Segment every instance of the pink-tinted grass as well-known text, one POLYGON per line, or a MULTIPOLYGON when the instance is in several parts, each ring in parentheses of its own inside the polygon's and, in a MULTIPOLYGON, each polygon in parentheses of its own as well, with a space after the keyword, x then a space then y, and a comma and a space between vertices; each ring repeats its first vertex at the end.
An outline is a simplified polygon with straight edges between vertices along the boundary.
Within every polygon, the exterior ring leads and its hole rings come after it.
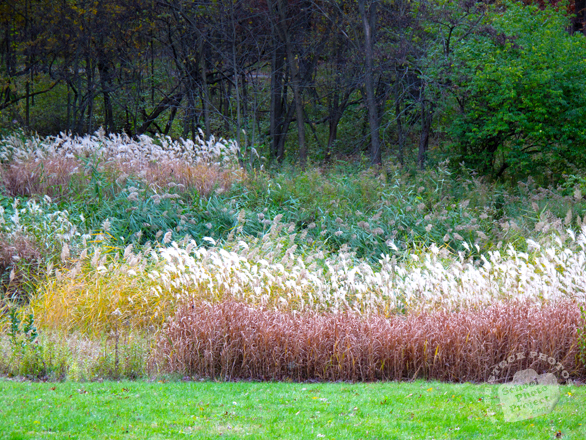
POLYGON ((22 300, 26 298, 26 294, 23 288, 25 283, 30 282, 37 276, 42 259, 42 252, 38 244, 32 239, 20 234, 12 234, 0 233, 0 295, 4 292, 13 299, 22 300))
POLYGON ((112 171, 116 174, 124 173, 131 176, 135 176, 150 185, 156 185, 162 188, 166 188, 174 184, 177 192, 193 189, 201 196, 207 197, 215 190, 228 191, 234 182, 242 177, 240 171, 228 169, 221 169, 218 165, 210 164, 192 164, 179 160, 167 160, 162 162, 152 163, 131 162, 121 163, 114 163, 112 171))
POLYGON ((32 195, 47 195, 53 198, 67 197, 73 189, 71 179, 80 172, 81 164, 77 159, 69 158, 53 158, 55 159, 37 160, 28 160, 3 166, 0 166, 0 186, 3 186, 8 196, 15 197, 29 197, 32 195))
MULTIPOLYGON (((214 191, 228 191, 235 181, 242 178, 241 171, 221 168, 214 164, 192 164, 178 160, 169 160, 158 162, 135 161, 131 162, 119 162, 111 160, 99 166, 98 171, 104 171, 104 178, 112 182, 124 183, 124 177, 131 177, 151 186, 159 187, 164 191, 173 186, 173 192, 183 193, 194 189, 200 196, 207 197, 214 191)), ((29 197, 35 195, 47 195, 55 199, 65 198, 87 186, 91 182, 87 167, 77 158, 52 158, 50 159, 31 159, 0 166, 0 187, 3 187, 7 195, 13 197, 29 197)))
POLYGON ((518 360, 499 371, 498 379, 510 379, 515 372, 527 368, 551 371, 551 364, 530 356, 531 352, 543 353, 559 362, 572 377, 583 377, 585 372, 577 358, 577 326, 582 325, 579 306, 569 303, 553 306, 531 307, 521 304, 498 304, 482 310, 470 310, 453 313, 442 312, 387 318, 376 316, 368 317, 346 314, 288 313, 251 307, 242 303, 225 302, 218 304, 195 304, 183 306, 165 327, 159 339, 154 358, 159 369, 190 376, 226 379, 320 381, 359 381, 427 379, 456 382, 488 380, 495 366, 512 355, 523 352, 525 359, 518 360))

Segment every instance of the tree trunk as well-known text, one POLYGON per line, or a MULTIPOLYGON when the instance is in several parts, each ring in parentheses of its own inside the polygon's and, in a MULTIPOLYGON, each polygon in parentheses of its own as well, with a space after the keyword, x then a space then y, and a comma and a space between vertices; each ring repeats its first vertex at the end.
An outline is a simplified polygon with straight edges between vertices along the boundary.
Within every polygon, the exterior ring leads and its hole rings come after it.
POLYGON ((163 134, 166 136, 168 135, 172 127, 177 111, 177 106, 173 106, 171 109, 171 113, 165 127, 163 134))
POLYGON ((86 58, 86 62, 87 78, 88 82, 87 86, 88 94, 88 115, 87 132, 92 134, 93 128, 94 104, 94 86, 93 69, 94 67, 89 56, 86 58))
POLYGON ((425 161, 429 143, 429 135, 431 127, 432 116, 432 112, 431 105, 424 100, 422 100, 421 105, 421 130, 418 153, 418 166, 420 170, 424 170, 425 166, 425 161))
POLYGON ((280 161, 279 146, 281 142, 282 133, 281 129, 283 121, 283 71, 285 54, 275 37, 276 46, 273 51, 271 67, 271 73, 270 96, 271 101, 270 106, 270 123, 271 151, 274 157, 280 161))
POLYGON ((380 165, 382 161, 379 133, 379 119, 376 101, 374 85, 374 53, 373 49, 374 39, 373 30, 376 14, 376 0, 371 2, 368 12, 365 4, 367 0, 358 0, 359 11, 361 16, 364 30, 365 70, 365 87, 370 133, 370 147, 369 149, 371 165, 380 165))
POLYGON ((114 124, 113 111, 111 99, 110 95, 111 83, 111 77, 107 63, 103 58, 98 63, 98 71, 100 75, 100 81, 101 85, 104 104, 104 123, 106 132, 109 133, 115 129, 114 124))
MULTIPOLYGON (((164 111, 170 107, 176 112, 184 96, 184 92, 181 91, 173 95, 170 95, 164 98, 146 118, 143 124, 136 130, 136 134, 140 135, 146 132, 149 127, 164 111)), ((186 140, 189 135, 189 123, 188 119, 189 109, 189 103, 186 111, 187 115, 185 120, 188 131, 183 133, 183 136, 186 140)), ((168 123, 171 124, 175 115, 173 114, 168 123)))
POLYGON ((307 164, 307 149, 305 141, 304 111, 303 109, 302 95, 299 84, 298 79, 293 81, 293 88, 295 100, 295 106, 297 122, 298 133, 299 153, 300 165, 302 169, 305 169, 307 164))
POLYGON ((286 25, 287 23, 286 10, 287 6, 285 0, 278 0, 277 7, 279 14, 279 28, 281 31, 283 41, 284 40, 288 63, 291 76, 291 86, 294 94, 295 110, 297 121, 299 152, 299 156, 301 168, 305 170, 307 163, 307 149, 305 139, 304 115, 301 85, 300 70, 295 60, 290 33, 286 25))
POLYGON ((581 32, 586 34, 586 29, 584 25, 586 18, 586 0, 575 0, 574 7, 574 12, 576 15, 573 21, 572 32, 581 32))
POLYGON ((329 118, 328 122, 329 128, 328 141, 325 153, 325 159, 326 163, 330 162, 334 144, 337 138, 337 131, 339 123, 347 106, 352 90, 347 90, 341 102, 337 85, 336 86, 329 104, 329 118))
POLYGON ((30 128, 30 84, 27 80, 26 85, 26 104, 25 119, 26 129, 29 130, 30 128))
POLYGON ((402 121, 401 108, 400 102, 397 99, 396 104, 396 118, 397 124, 398 146, 398 160, 401 166, 404 166, 404 160, 405 138, 406 140, 405 132, 402 121))
POLYGON ((232 46, 233 64, 233 68, 234 82, 236 98, 236 111, 237 115, 236 124, 236 144, 238 149, 238 153, 239 166, 244 167, 242 156, 241 135, 242 126, 241 117, 241 102, 240 77, 237 64, 236 57, 236 45, 234 40, 232 46))
POLYGON ((279 137, 279 142, 277 146, 277 160, 281 163, 283 162, 285 155, 284 156, 285 148, 285 142, 288 130, 292 120, 295 108, 295 103, 292 103, 289 107, 288 111, 282 123, 279 128, 281 134, 279 137))
POLYGON ((405 130, 403 126, 403 120, 401 104, 402 99, 399 88, 401 82, 400 82, 397 74, 395 85, 395 117, 397 125, 398 146, 397 159, 401 166, 404 166, 404 150, 405 146, 406 136, 405 130))
POLYGON ((210 102, 210 97, 209 88, 207 80, 207 64, 204 51, 203 44, 203 38, 200 38, 200 46, 199 55, 200 69, 202 89, 201 97, 203 109, 204 121, 204 125, 206 140, 210 139, 211 135, 211 131, 210 110, 209 106, 210 102))
POLYGON ((185 112, 184 126, 183 131, 183 138, 187 139, 191 136, 193 141, 195 142, 196 135, 195 132, 195 100, 193 94, 193 88, 189 88, 191 89, 186 92, 187 98, 187 108, 185 112))
POLYGON ((67 83, 67 131, 71 133, 71 92, 69 83, 67 83))

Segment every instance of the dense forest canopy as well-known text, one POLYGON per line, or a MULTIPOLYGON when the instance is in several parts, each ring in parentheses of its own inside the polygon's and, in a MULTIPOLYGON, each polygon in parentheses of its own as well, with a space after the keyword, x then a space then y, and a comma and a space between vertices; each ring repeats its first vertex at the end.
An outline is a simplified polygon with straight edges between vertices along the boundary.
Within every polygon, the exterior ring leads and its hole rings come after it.
POLYGON ((319 161, 363 153, 373 165, 386 162, 422 167, 447 158, 454 167, 466 166, 490 177, 515 179, 533 174, 553 182, 564 172, 579 173, 584 164, 586 143, 585 114, 586 42, 582 33, 584 0, 567 4, 425 0, 17 0, 0 2, 0 127, 6 131, 20 127, 45 135, 65 131, 82 134, 102 128, 108 132, 125 132, 132 136, 148 133, 187 138, 201 134, 234 138, 240 147, 243 161, 252 160, 256 151, 273 163, 319 161))

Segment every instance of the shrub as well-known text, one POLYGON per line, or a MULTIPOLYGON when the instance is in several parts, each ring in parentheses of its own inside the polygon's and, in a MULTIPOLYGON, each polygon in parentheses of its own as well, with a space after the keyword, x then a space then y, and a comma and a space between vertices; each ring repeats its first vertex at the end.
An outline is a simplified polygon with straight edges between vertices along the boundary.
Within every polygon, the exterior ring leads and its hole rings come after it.
POLYGON ((0 333, 0 374, 27 378, 37 380, 71 380, 76 381, 133 379, 144 378, 147 374, 147 363, 152 337, 148 337, 143 334, 125 331, 118 333, 117 343, 115 334, 99 334, 89 337, 77 332, 53 331, 41 330, 33 345, 22 346, 14 343, 9 335, 0 333))
MULTIPOLYGON (((142 338, 131 332, 127 332, 121 333, 117 331, 112 333, 102 339, 102 346, 99 354, 88 362, 86 360, 85 371, 85 378, 93 380, 100 379, 112 379, 116 380, 125 379, 129 379, 133 380, 144 377, 147 372, 147 364, 150 346, 148 340, 142 338)), ((84 373, 70 370, 73 377, 73 373, 80 378, 84 378, 84 373)), ((78 364, 74 366, 79 369, 78 364)))
POLYGON ((437 74, 436 80, 443 85, 447 84, 457 101, 454 119, 447 128, 456 141, 452 155, 454 165, 463 164, 491 177, 501 177, 506 173, 512 180, 529 175, 554 182, 561 177, 562 172, 585 166, 586 131, 582 122, 586 114, 586 105, 583 99, 586 89, 582 79, 586 74, 586 68, 582 55, 586 47, 586 39, 580 34, 571 35, 567 30, 569 23, 563 12, 551 7, 541 9, 536 5, 525 5, 519 2, 508 2, 503 10, 498 9, 486 15, 483 27, 474 32, 462 28, 462 34, 455 34, 447 62, 437 74))

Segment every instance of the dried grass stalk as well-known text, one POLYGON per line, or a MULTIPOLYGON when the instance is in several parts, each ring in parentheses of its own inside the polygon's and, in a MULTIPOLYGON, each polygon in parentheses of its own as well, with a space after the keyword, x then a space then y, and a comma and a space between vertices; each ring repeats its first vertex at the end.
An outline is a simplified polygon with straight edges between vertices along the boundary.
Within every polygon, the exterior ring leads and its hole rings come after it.
POLYGON ((183 306, 164 328, 154 354, 154 362, 160 369, 184 375, 223 379, 356 381, 401 380, 420 378, 456 382, 488 380, 493 367, 511 355, 524 352, 527 356, 499 374, 502 379, 511 378, 515 371, 531 367, 538 371, 552 368, 548 363, 530 357, 530 352, 544 353, 560 362, 572 377, 584 377, 585 370, 577 362, 577 326, 581 325, 580 310, 576 304, 568 302, 552 306, 530 306, 518 303, 502 303, 478 310, 467 310, 454 313, 439 312, 387 317, 349 314, 290 313, 251 307, 242 303, 228 301, 217 304, 194 304, 183 306))
MULTIPOLYGON (((198 163, 191 164, 177 159, 169 159, 157 162, 143 160, 123 161, 112 159, 98 167, 98 171, 105 172, 105 176, 113 181, 125 176, 137 179, 152 187, 166 189, 170 188, 179 193, 194 190, 202 197, 207 197, 214 191, 227 192, 235 182, 243 178, 243 171, 229 168, 225 169, 216 164, 198 163)), ((9 197, 30 197, 36 195, 47 195, 54 199, 59 200, 70 196, 89 184, 90 180, 82 162, 76 158, 57 158, 28 159, 0 167, 0 185, 9 197)))
POLYGON ((9 234, 0 232, 0 294, 5 292, 13 299, 20 301, 26 299, 26 295, 23 289, 23 285, 28 281, 35 277, 42 261, 42 253, 38 243, 29 237, 18 233, 9 234))
POLYGON ((15 197, 29 197, 33 195, 48 195, 53 198, 58 199, 70 195, 73 187, 71 181, 79 172, 81 164, 77 159, 69 158, 52 158, 43 160, 35 159, 30 159, 4 166, 0 166, 0 186, 3 186, 8 196, 15 197))

